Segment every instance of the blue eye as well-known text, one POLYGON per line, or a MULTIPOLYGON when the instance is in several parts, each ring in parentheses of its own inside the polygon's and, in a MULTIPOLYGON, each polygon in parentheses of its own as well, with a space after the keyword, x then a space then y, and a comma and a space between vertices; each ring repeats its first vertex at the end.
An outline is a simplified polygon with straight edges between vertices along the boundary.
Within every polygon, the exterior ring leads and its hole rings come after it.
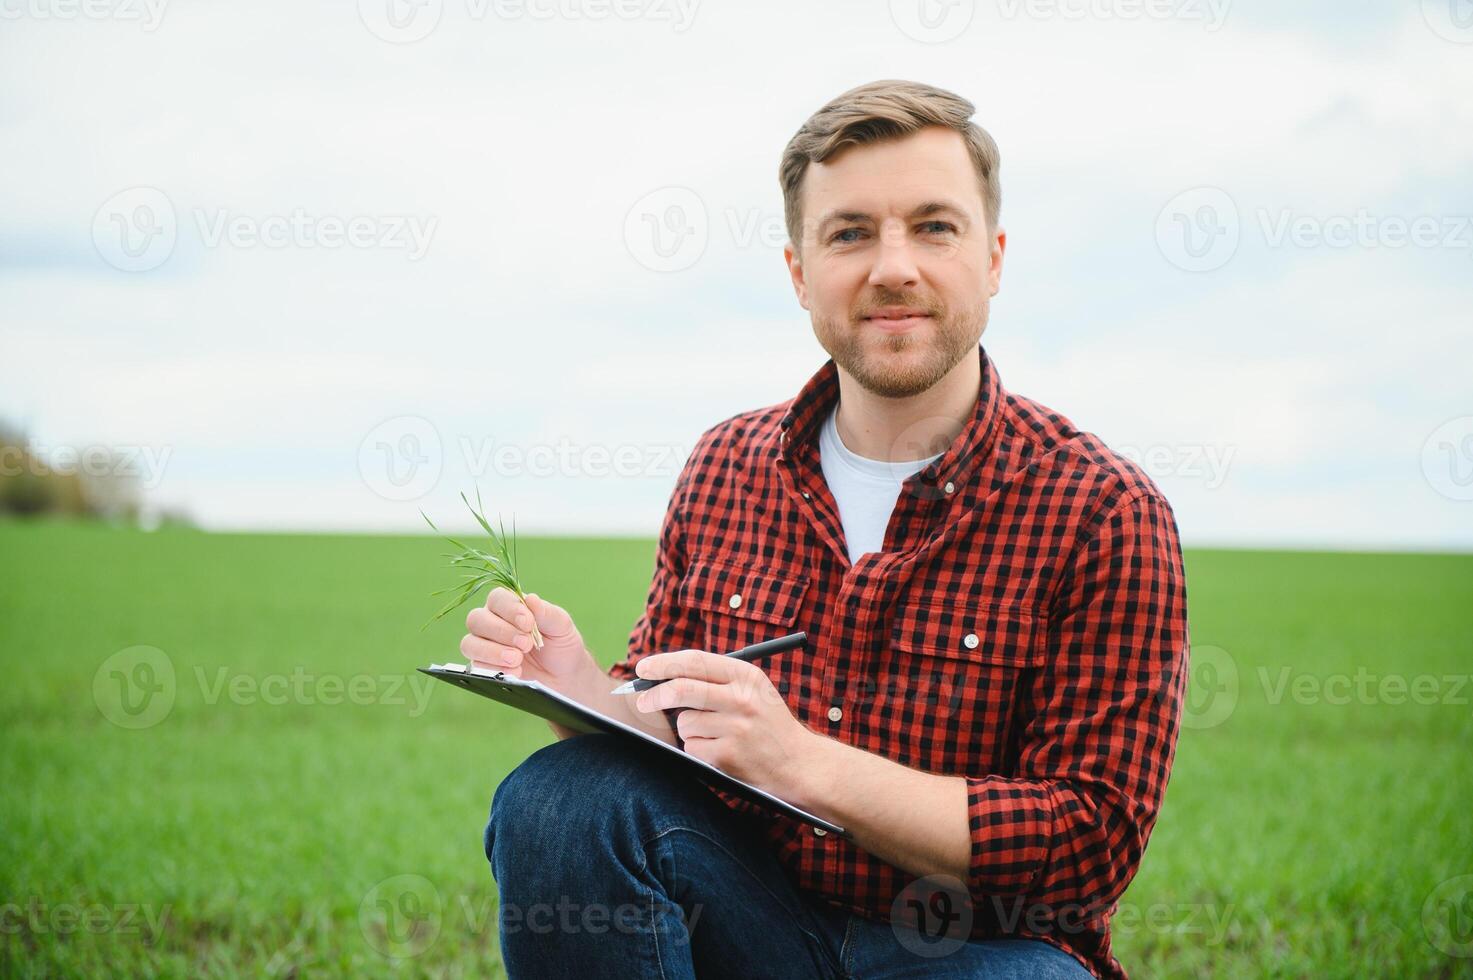
MULTIPOLYGON (((853 234, 864 234, 863 230, 855 227, 840 230, 829 238, 829 243, 836 243, 847 244, 854 243, 857 239, 844 237, 853 234)), ((923 223, 917 227, 925 229, 936 229, 932 233, 943 234, 956 231, 955 225, 944 221, 936 220, 923 223)))

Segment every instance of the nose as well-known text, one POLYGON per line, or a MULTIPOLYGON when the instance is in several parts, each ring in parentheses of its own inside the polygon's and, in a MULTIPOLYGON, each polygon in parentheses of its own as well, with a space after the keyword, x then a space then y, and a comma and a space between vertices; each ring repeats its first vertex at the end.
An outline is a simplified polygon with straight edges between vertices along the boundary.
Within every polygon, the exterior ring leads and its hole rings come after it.
POLYGON ((902 228, 897 228, 894 223, 888 223, 882 228, 869 280, 869 285, 893 291, 899 291, 917 285, 919 275, 914 256, 912 243, 902 228))

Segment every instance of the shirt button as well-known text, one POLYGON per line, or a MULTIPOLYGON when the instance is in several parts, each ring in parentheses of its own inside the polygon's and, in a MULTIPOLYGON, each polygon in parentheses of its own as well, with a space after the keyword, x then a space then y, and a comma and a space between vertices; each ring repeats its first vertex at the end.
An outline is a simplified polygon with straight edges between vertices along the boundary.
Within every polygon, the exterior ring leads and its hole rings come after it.
POLYGON ((964 645, 969 649, 976 649, 979 645, 980 641, 976 633, 968 633, 963 640, 964 645))
POLYGON ((950 494, 954 493, 955 489, 955 484, 949 480, 944 486, 945 493, 950 494))
POLYGON ((815 836, 820 837, 826 836, 827 832, 826 830, 820 827, 814 827, 813 830, 815 836))
POLYGON ((731 608, 736 609, 741 605, 742 599, 741 594, 733 594, 730 598, 728 603, 731 608))
POLYGON ((828 711, 827 715, 829 720, 833 722, 837 722, 841 720, 843 713, 841 708, 837 706, 833 706, 828 711))
POLYGON ((802 493, 803 499, 811 499, 809 492, 805 491, 802 493))

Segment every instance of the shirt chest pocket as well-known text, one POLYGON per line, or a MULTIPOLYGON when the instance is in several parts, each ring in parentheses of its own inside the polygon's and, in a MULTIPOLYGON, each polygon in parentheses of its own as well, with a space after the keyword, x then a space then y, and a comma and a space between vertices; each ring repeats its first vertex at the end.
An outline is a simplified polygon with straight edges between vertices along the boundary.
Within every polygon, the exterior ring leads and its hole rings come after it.
MULTIPOLYGON (((700 559, 692 561, 682 581, 678 595, 682 606, 698 611, 703 624, 706 650, 724 654, 752 644, 798 631, 802 604, 811 582, 806 575, 777 576, 762 568, 740 566, 700 559)), ((791 654, 780 654, 775 659, 781 660, 791 654)))
POLYGON ((902 736, 896 741, 910 757, 899 761, 934 772, 974 773, 999 770, 1006 760, 1021 691, 1026 691, 1046 657, 1044 628, 1030 609, 944 598, 929 598, 900 605, 893 618, 888 647, 880 653, 876 710, 902 736))

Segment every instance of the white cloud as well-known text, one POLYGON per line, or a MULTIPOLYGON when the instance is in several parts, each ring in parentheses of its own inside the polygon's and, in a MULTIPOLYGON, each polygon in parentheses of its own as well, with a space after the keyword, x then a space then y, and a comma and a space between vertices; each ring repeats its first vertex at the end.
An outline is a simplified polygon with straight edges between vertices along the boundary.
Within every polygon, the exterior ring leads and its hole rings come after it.
MULTIPOLYGON (((109 21, 8 20, 0 44, 0 125, 7 145, 0 234, 0 416, 24 420, 45 440, 169 446, 174 456, 158 497, 187 505, 213 526, 413 527, 417 513, 367 491, 356 462, 360 441, 387 417, 430 418, 451 449, 431 502, 447 506, 474 475, 458 444, 687 446, 716 419, 790 396, 825 358, 787 284, 778 244, 733 233, 780 222, 777 156, 802 118, 844 88, 881 76, 925 79, 968 95, 1002 146, 1009 267, 987 339, 1007 382, 1120 444, 1229 447, 1234 454, 1220 487, 1165 473, 1188 540, 1473 543, 1465 506, 1429 494, 1416 453, 1438 423, 1473 411, 1467 320, 1470 253, 1446 249, 1308 249, 1265 243, 1258 215, 1468 215, 1473 205, 1462 184, 1473 157, 1473 103, 1465 98, 1467 49, 1437 36, 1412 9, 1370 32, 1273 23, 1261 10, 1230 9, 1221 31, 1186 22, 1008 19, 986 1, 961 37, 933 46, 908 40, 881 5, 700 4, 687 31, 660 21, 474 18, 469 0, 447 0, 439 29, 417 44, 389 45, 366 30, 353 4, 169 5, 157 31, 109 21), (424 259, 376 248, 208 247, 195 218, 223 210, 250 218, 412 215, 436 221, 424 259), (1206 184, 1229 192, 1240 211, 1242 246, 1223 269, 1193 276, 1170 265, 1152 238, 1157 212, 1178 192, 1206 184), (116 192, 139 185, 163 189, 176 209, 178 244, 160 269, 128 275, 103 265, 90 237, 95 212, 116 192), (625 247, 624 216, 642 196, 667 185, 694 189, 711 219, 703 258, 682 272, 652 273, 625 247)), ((653 531, 674 476, 662 471, 635 479, 488 477, 535 529, 653 531)))

